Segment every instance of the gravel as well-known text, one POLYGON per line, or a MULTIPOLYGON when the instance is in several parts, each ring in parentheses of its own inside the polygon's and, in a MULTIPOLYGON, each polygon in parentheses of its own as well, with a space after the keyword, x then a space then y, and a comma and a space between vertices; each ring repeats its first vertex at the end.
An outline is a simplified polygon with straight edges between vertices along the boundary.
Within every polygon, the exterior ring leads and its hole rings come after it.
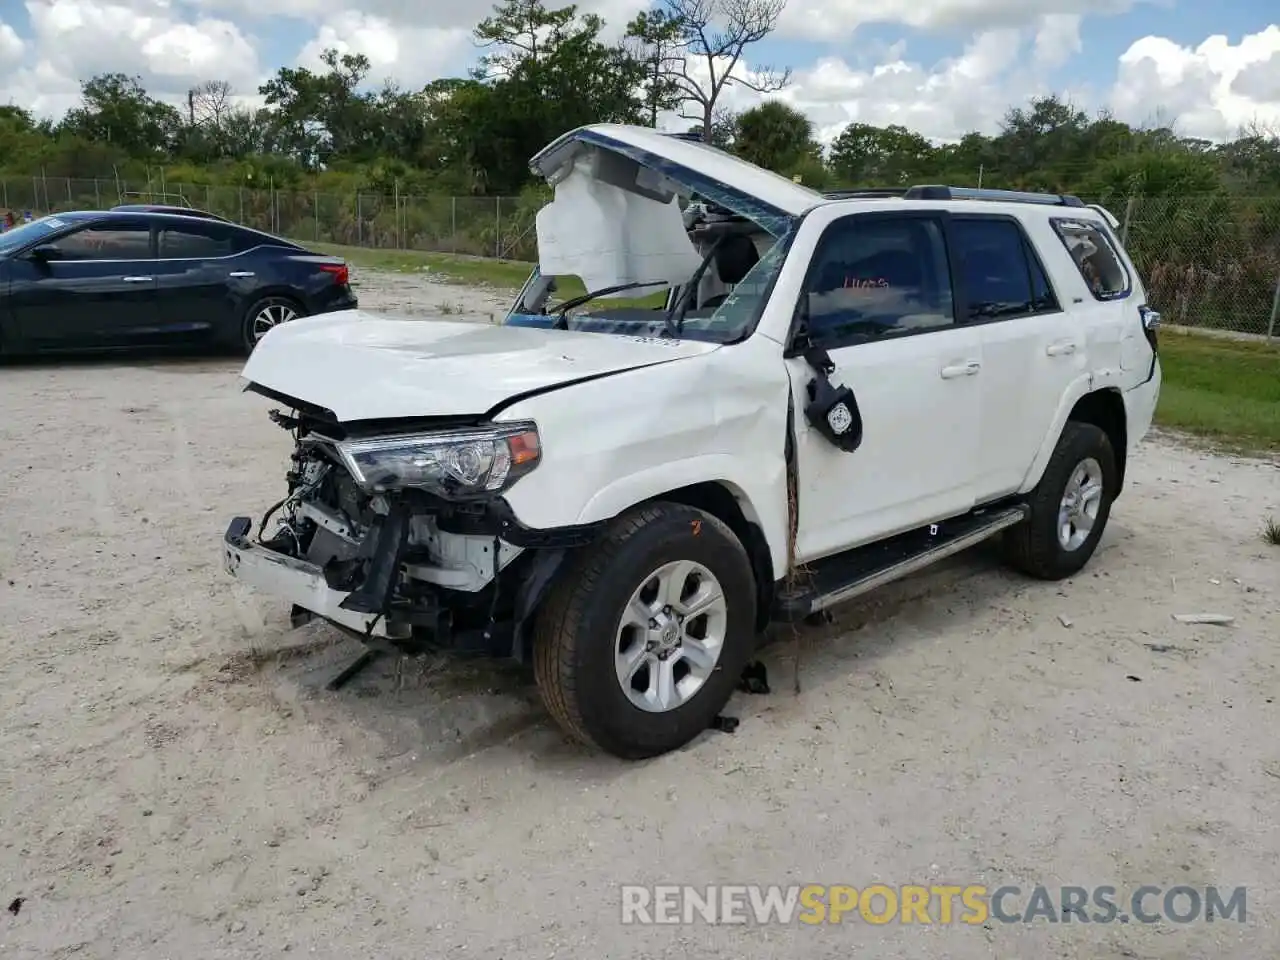
MULTIPOLYGON (((32 362, 0 368, 0 705, 0 903, 0 955, 9 958, 405 957, 815 958, 1026 957, 1256 958, 1280 954, 1274 916, 1280 872, 1277 628, 1280 552, 1259 537, 1267 514, 1280 515, 1280 474, 1273 463, 1218 456, 1157 436, 1140 451, 1099 553, 1083 574, 1059 585, 1031 582, 1004 571, 983 548, 837 612, 834 624, 776 636, 765 654, 772 693, 734 698, 735 733, 709 732, 686 750, 643 764, 624 764, 569 746, 548 721, 527 676, 507 666, 442 660, 382 661, 338 694, 322 686, 355 652, 324 626, 290 630, 285 606, 251 594, 222 573, 219 540, 231 515, 262 510, 282 489, 289 438, 265 417, 270 403, 240 392, 233 359, 32 362), (1139 885, 1249 887, 1247 923, 872 925, 860 919, 829 927, 622 926, 619 884, 761 883, 1114 885, 1122 898, 1139 885), (1174 616, 1207 611, 1234 618, 1229 625, 1181 623, 1174 616)), ((359 279, 364 306, 426 317, 441 310, 481 322, 505 306, 505 295, 366 272, 359 279)))

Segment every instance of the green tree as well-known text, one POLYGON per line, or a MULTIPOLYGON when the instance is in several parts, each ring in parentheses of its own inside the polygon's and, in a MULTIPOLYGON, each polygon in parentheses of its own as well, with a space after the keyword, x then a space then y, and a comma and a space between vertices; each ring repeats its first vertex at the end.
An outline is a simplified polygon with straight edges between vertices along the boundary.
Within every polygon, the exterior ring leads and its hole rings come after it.
POLYGON ((626 34, 631 54, 644 68, 643 93, 643 106, 650 126, 657 127, 659 112, 678 110, 682 102, 681 89, 675 74, 683 66, 681 23, 666 10, 643 11, 628 24, 626 34))
POLYGON ((850 186, 904 186, 921 180, 938 167, 938 152, 923 136, 896 124, 883 128, 861 123, 852 123, 843 129, 831 146, 829 164, 833 175, 839 183, 850 186))
POLYGON ((743 112, 737 116, 733 148, 738 155, 751 162, 768 169, 787 174, 799 172, 801 167, 808 167, 812 176, 814 161, 821 162, 821 148, 814 138, 813 125, 802 112, 780 101, 771 100, 743 112))
POLYGON ((170 153, 177 143, 182 126, 181 115, 172 107, 151 98, 141 86, 140 78, 116 73, 95 76, 81 85, 81 106, 69 111, 57 131, 89 142, 100 141, 109 143, 132 156, 149 159, 170 153))

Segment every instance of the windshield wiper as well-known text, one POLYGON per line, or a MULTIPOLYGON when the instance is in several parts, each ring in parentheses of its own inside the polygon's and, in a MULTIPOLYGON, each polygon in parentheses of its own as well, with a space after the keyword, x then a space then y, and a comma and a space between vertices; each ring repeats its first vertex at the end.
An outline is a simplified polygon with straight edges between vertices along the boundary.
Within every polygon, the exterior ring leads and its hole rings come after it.
POLYGON ((560 305, 556 310, 557 318, 553 328, 560 329, 567 319, 567 311, 602 296, 606 295, 644 287, 667 286, 667 280, 634 282, 612 286, 593 291, 571 299, 560 305))
POLYGON ((730 234, 726 233, 716 239, 686 285, 680 297, 664 315, 664 334, 678 340, 681 336, 684 318, 700 284, 702 278, 722 244, 729 238, 730 234))

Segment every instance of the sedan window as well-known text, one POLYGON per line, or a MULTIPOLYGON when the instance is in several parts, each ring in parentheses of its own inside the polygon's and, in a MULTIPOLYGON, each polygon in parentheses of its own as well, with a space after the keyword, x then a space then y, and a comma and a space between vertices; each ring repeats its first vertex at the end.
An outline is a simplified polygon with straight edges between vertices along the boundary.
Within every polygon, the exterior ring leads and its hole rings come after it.
POLYGON ((59 259, 99 261, 112 260, 138 260, 151 258, 150 231, 145 224, 126 224, 113 223, 95 225, 60 238, 52 244, 60 255, 59 259))
POLYGON ((159 255, 161 259, 202 259, 229 256, 236 252, 232 230, 215 224, 203 225, 185 225, 179 226, 164 226, 160 232, 159 255))

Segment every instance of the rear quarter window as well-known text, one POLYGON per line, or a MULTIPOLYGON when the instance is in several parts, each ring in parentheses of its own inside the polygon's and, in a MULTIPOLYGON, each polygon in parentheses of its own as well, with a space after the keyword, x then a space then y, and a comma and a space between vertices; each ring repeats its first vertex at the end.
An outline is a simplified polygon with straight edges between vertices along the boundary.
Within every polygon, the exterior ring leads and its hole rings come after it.
POLYGON ((1131 281, 1128 272, 1102 224, 1086 219, 1054 218, 1052 225, 1093 295, 1097 300, 1110 300, 1123 298, 1131 292, 1131 281))

